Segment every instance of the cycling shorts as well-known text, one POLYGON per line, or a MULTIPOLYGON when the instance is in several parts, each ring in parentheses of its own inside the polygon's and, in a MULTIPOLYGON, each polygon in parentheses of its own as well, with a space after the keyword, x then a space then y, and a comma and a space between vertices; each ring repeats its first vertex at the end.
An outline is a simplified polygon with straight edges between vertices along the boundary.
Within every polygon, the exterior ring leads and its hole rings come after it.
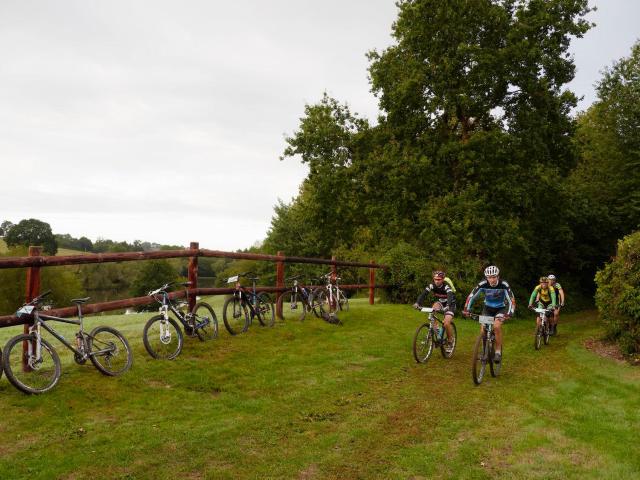
POLYGON ((485 305, 484 306, 482 311, 482 315, 491 316, 496 317, 494 316, 501 315, 507 315, 507 314, 509 310, 508 306, 498 307, 492 307, 485 305))
POLYGON ((453 316, 455 314, 456 308, 456 302, 452 302, 449 306, 447 300, 439 300, 439 302, 442 306, 443 307, 443 311, 446 315, 448 314, 453 316))

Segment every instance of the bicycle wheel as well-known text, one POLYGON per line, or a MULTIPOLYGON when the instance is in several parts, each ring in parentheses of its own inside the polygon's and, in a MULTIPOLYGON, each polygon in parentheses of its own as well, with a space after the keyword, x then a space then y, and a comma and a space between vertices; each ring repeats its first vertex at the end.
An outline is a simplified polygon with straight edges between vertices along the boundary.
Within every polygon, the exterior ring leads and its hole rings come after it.
POLYGON ((476 340, 473 352, 472 367, 472 379, 476 385, 480 385, 483 379, 486 368, 488 353, 488 347, 485 335, 481 333, 476 340))
POLYGON ((292 289, 283 293, 278 299, 277 304, 277 310, 281 312, 282 316, 281 315, 282 320, 296 320, 303 321, 306 314, 306 306, 299 291, 295 293, 292 289))
POLYGON ((4 369, 8 380, 19 390, 28 394, 40 394, 51 390, 58 383, 61 373, 61 364, 57 353, 47 341, 41 339, 40 359, 36 359, 34 354, 29 358, 28 353, 23 350, 23 342, 32 342, 35 348, 36 336, 31 334, 21 334, 9 340, 5 346, 4 357, 4 369), (28 367, 23 368, 23 360, 27 360, 28 367))
POLYGON ((543 332, 543 336, 544 344, 547 345, 549 344, 550 334, 550 325, 547 323, 545 323, 544 331, 543 332))
POLYGON ((0 379, 2 375, 2 374, 4 370, 2 355, 2 349, 0 349, 0 379))
POLYGON ((343 311, 349 311, 349 303, 348 299, 342 290, 340 290, 339 299, 339 309, 343 311))
POLYGON ((501 367, 504 361, 504 352, 501 353, 501 359, 500 363, 496 363, 493 361, 495 352, 495 343, 492 341, 489 354, 489 362, 491 374, 493 377, 497 377, 500 373, 501 367))
POLYGON ((180 354, 183 347, 183 335, 176 321, 170 317, 166 321, 162 315, 157 315, 148 320, 143 329, 143 341, 145 348, 151 357, 158 359, 174 359, 180 354))
POLYGON ((247 306, 235 295, 226 299, 223 308, 223 321, 228 332, 232 335, 244 332, 248 329, 249 323, 249 318, 247 306))
POLYGON ((536 350, 539 350, 541 345, 542 339, 542 326, 536 326, 534 342, 534 346, 536 350))
POLYGON ((327 314, 331 316, 336 316, 338 309, 338 302, 334 295, 335 293, 333 291, 331 297, 327 290, 323 290, 320 294, 318 298, 321 314, 327 314))
POLYGON ((426 363, 430 356, 433 350, 433 333, 430 327, 430 323, 424 323, 423 325, 419 326, 415 333, 413 341, 413 354, 417 363, 426 363))
POLYGON ((311 294, 310 299, 310 303, 311 309, 317 318, 322 318, 321 312, 320 305, 320 294, 325 291, 323 287, 316 287, 311 294))
MULTIPOLYGON (((449 347, 446 340, 440 343, 440 347, 441 353, 443 357, 448 359, 452 357, 454 353, 457 343, 457 331, 455 323, 451 320, 450 325, 452 330, 452 334, 451 343, 449 347)), ((446 331, 445 333, 445 339, 446 337, 446 331)))
POLYGON ((257 297, 257 304, 256 313, 259 321, 262 326, 267 326, 272 327, 275 323, 275 310, 272 302, 269 296, 264 293, 260 293, 257 297))
POLYGON ((194 323, 194 328, 198 338, 202 341, 212 340, 218 337, 218 322, 214 311, 210 305, 205 302, 198 302, 192 311, 192 320, 194 323))
POLYGON ((132 352, 127 340, 119 331, 114 328, 106 326, 100 326, 93 329, 88 337, 88 346, 90 354, 89 358, 95 367, 102 373, 109 376, 117 376, 121 375, 130 369, 133 359, 132 352))

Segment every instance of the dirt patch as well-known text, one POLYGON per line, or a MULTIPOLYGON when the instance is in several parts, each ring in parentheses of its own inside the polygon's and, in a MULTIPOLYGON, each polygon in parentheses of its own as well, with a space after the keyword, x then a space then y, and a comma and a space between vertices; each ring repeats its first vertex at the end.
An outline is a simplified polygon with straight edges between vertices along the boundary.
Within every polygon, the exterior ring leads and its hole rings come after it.
POLYGON ((318 477, 319 471, 318 465, 314 464, 311 464, 305 469, 299 472, 298 479, 301 480, 310 480, 318 477))
MULTIPOLYGON (((627 360, 620 350, 617 344, 599 339, 592 338, 585 340, 584 345, 586 349, 600 356, 618 361, 619 362, 624 362, 627 360)), ((638 362, 630 362, 633 363, 638 364, 638 362)))

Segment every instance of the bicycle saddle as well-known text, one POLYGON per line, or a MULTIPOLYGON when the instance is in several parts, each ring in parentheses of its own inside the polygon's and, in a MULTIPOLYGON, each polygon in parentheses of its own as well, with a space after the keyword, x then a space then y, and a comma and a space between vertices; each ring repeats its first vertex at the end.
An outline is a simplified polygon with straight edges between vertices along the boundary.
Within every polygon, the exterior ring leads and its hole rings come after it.
POLYGON ((91 297, 86 297, 84 298, 72 299, 71 302, 77 304, 83 304, 87 302, 90 298, 91 297))

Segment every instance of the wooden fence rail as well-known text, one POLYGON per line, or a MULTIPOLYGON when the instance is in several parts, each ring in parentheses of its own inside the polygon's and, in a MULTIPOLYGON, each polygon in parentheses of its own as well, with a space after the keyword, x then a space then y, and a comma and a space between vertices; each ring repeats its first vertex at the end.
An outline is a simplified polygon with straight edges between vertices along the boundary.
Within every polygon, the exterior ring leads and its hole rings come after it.
MULTIPOLYGON (((198 288, 198 257, 211 257, 276 262, 276 287, 258 286, 256 290, 263 292, 274 292, 278 295, 287 289, 284 284, 285 263, 329 265, 335 273, 338 266, 347 267, 369 268, 369 284, 340 285, 342 289, 347 290, 369 288, 369 304, 374 304, 374 291, 378 288, 387 288, 391 285, 375 284, 375 269, 387 269, 387 266, 372 262, 368 263, 337 260, 335 257, 324 259, 305 257, 285 256, 283 252, 273 255, 200 249, 198 242, 192 242, 189 249, 146 252, 129 252, 90 254, 59 256, 41 256, 42 247, 30 247, 28 257, 0 257, 0 269, 9 268, 27 268, 26 302, 30 301, 40 293, 40 271, 42 267, 160 259, 177 258, 189 258, 188 279, 191 283, 189 290, 189 308, 194 308, 196 295, 221 295, 233 293, 235 288, 198 288)), ((84 305, 83 312, 89 314, 122 309, 154 303, 153 297, 145 296, 84 305)), ((24 323, 26 330, 29 320, 10 315, 0 316, 0 328, 24 323)), ((51 310, 47 313, 55 316, 66 317, 74 316, 78 311, 75 306, 51 310)), ((170 298, 179 298, 185 296, 185 290, 170 293, 170 298)), ((281 317, 281 311, 276 314, 281 317)))

